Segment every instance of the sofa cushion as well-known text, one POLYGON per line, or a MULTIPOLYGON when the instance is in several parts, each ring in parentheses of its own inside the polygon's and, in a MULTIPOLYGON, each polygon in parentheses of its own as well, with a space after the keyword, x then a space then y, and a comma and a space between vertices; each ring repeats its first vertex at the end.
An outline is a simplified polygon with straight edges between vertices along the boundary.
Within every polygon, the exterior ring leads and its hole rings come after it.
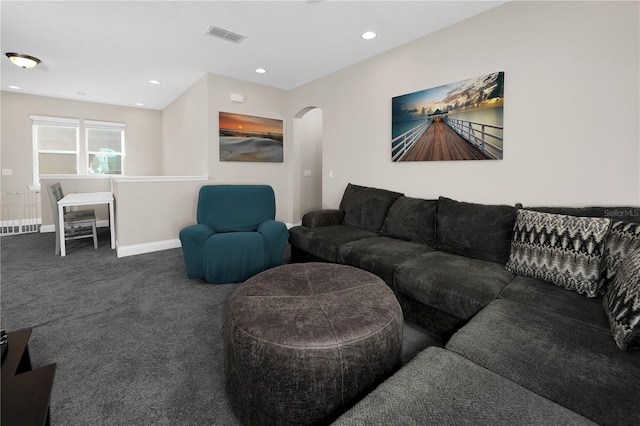
POLYGON ((490 304, 450 338, 447 348, 484 367, 600 424, 640 424, 640 411, 636 409, 640 404, 640 352, 624 352, 619 350, 609 333, 576 321, 566 316, 499 298, 490 304))
POLYGON ((396 267, 407 260, 429 252, 435 251, 434 249, 425 244, 411 242, 385 237, 372 237, 346 243, 338 247, 337 254, 337 262, 353 266, 374 273, 383 279, 389 286, 393 286, 393 275, 396 267))
POLYGON ((620 264, 613 280, 609 286, 603 298, 603 306, 610 323, 612 334, 617 345, 623 350, 640 349, 640 248, 624 258, 620 264))
POLYGON ((454 254, 505 264, 509 257, 509 252, 514 223, 516 218, 516 208, 504 205, 489 205, 461 202, 440 196, 438 204, 436 240, 438 249, 454 254))
POLYGON ((401 196, 391 205, 380 231, 380 235, 410 241, 424 243, 435 248, 436 244, 436 217, 438 200, 426 200, 401 196))
POLYGON ((543 280, 517 275, 500 293, 499 298, 521 303, 530 306, 550 311, 567 316, 591 326, 599 328, 605 332, 609 331, 609 323, 602 306, 602 298, 588 298, 574 292, 552 284, 543 280))
POLYGON ((611 225, 609 232, 606 238, 604 249, 604 257, 602 267, 602 278, 601 289, 604 292, 614 276, 619 264, 623 258, 635 250, 640 247, 640 224, 620 221, 613 221, 611 225))
POLYGON ((368 231, 378 233, 390 207, 396 199, 403 194, 386 190, 355 185, 349 183, 344 193, 339 209, 345 212, 343 225, 359 228, 368 231))
POLYGON ((589 218, 537 212, 519 209, 514 230, 510 256, 506 268, 514 273, 545 280, 589 297, 596 297, 599 293, 602 256, 604 248, 604 241, 611 221, 606 218, 589 218))
POLYGON ((510 381, 452 352, 436 347, 429 347, 420 353, 409 363, 379 386, 333 424, 337 426, 436 425, 469 425, 486 424, 497 425, 534 424, 579 425, 592 424, 589 420, 510 381))
POLYGON ((460 256, 439 251, 426 254, 403 263, 397 267, 394 279, 394 288, 398 292, 415 299, 424 304, 441 310, 466 321, 497 297, 500 292, 514 277, 502 264, 460 256))
POLYGON ((292 245, 321 259, 330 262, 337 262, 337 248, 341 245, 355 240, 377 236, 377 234, 357 228, 341 225, 333 225, 314 228, 300 226, 294 227, 289 230, 289 241, 292 245))

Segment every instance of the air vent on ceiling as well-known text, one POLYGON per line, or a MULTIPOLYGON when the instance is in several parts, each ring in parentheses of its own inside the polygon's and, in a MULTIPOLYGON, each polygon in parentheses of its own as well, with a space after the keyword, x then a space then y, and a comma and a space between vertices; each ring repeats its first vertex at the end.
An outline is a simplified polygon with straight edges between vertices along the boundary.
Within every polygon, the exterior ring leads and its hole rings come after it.
POLYGON ((212 25, 207 29, 206 34, 236 43, 240 43, 246 36, 223 28, 213 25, 212 25))

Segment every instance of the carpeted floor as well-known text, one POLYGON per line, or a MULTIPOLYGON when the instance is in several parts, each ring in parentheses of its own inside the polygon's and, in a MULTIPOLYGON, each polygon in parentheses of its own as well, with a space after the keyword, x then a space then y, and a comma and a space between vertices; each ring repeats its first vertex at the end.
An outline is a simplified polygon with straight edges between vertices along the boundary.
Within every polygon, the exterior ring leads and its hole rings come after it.
MULTIPOLYGON (((9 331, 27 327, 33 328, 29 346, 34 367, 57 362, 57 368, 51 404, 51 422, 56 425, 233 425, 240 424, 231 411, 225 395, 222 336, 223 318, 226 303, 237 284, 213 285, 200 281, 187 279, 184 269, 181 248, 117 259, 115 250, 110 250, 108 230, 100 231, 100 248, 94 251, 89 240, 68 243, 67 257, 54 256, 54 234, 30 234, 0 238, 1 261, 0 326, 9 331)), ((420 328, 405 323, 404 358, 406 362, 427 346, 439 343, 420 328)))

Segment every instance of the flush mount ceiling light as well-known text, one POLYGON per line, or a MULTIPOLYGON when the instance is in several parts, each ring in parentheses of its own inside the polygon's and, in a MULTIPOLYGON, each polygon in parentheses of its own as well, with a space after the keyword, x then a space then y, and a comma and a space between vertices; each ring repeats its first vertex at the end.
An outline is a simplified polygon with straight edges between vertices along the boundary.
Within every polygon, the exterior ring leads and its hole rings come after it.
POLYGON ((157 80, 150 80, 149 83, 156 85, 162 84, 161 83, 161 82, 157 80))
POLYGON ((267 72, 267 70, 263 68, 258 68, 254 71, 256 71, 256 73, 263 74, 267 72))
POLYGON ((38 65, 41 61, 37 58, 32 56, 18 53, 6 53, 6 56, 16 65, 25 69, 29 68, 33 68, 38 65))
POLYGON ((371 31, 366 31, 368 32, 364 32, 361 36, 363 39, 368 40, 374 39, 377 35, 376 33, 371 31))
POLYGON ((8 88, 16 90, 19 90, 22 89, 18 86, 13 85, 9 85, 8 88))

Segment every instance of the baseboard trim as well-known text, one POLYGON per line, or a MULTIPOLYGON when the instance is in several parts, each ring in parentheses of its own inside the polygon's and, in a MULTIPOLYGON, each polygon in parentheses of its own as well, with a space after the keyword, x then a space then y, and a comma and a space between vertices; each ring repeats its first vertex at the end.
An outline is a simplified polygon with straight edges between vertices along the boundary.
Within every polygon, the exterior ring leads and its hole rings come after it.
POLYGON ((117 256, 118 258, 159 251, 181 247, 181 243, 179 239, 172 239, 170 240, 158 241, 154 242, 137 244, 125 246, 120 246, 117 242, 117 256))
MULTIPOLYGON (((49 224, 45 225, 41 225, 40 229, 40 233, 54 233, 55 231, 55 225, 53 224, 49 224)), ((98 228, 109 227, 109 221, 110 220, 107 219, 103 220, 97 220, 96 225, 98 228)))

